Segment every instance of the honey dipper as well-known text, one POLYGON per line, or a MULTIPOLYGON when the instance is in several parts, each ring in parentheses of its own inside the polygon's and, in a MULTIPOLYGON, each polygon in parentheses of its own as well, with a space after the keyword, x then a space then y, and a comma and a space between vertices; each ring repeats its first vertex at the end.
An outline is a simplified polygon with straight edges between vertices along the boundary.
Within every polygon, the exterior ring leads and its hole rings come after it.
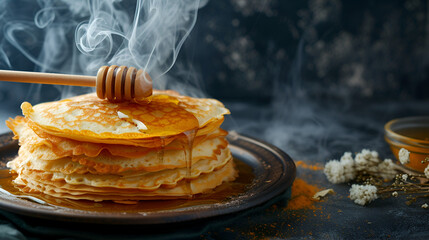
POLYGON ((0 70, 0 81, 24 82, 29 83, 54 84, 61 85, 70 85, 81 86, 96 87, 97 96, 102 99, 106 98, 110 101, 116 102, 121 101, 140 100, 152 95, 152 80, 148 73, 142 70, 138 70, 133 67, 119 66, 113 65, 111 66, 102 66, 98 71, 97 76, 72 75, 47 73, 29 72, 18 71, 0 70))

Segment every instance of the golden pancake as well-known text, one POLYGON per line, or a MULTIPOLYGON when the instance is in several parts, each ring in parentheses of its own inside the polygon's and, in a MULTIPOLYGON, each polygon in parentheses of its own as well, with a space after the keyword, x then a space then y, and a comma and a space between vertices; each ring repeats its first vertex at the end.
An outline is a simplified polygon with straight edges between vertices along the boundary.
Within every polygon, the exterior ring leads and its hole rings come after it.
MULTIPOLYGON (((116 157, 110 154, 103 154, 103 153, 96 157, 88 157, 81 155, 72 157, 71 160, 76 161, 83 165, 93 168, 100 173, 118 173, 131 170, 136 171, 140 170, 147 171, 158 171, 164 169, 168 169, 184 167, 186 166, 186 160, 184 150, 166 150, 161 152, 155 151, 150 151, 147 155, 137 158, 130 158, 116 157), (158 156, 162 153, 162 157, 158 156)), ((218 155, 227 149, 227 142, 222 138, 215 138, 203 142, 194 147, 192 151, 192 164, 201 159, 209 159, 216 160, 218 155)))
POLYGON ((24 102, 21 107, 25 116, 47 132, 54 135, 65 137, 81 141, 96 142, 106 142, 102 140, 123 139, 131 140, 173 136, 192 130, 205 127, 208 123, 218 121, 223 118, 223 115, 229 113, 220 102, 208 100, 194 103, 191 98, 185 97, 177 98, 158 91, 152 98, 151 102, 146 104, 140 104, 127 102, 119 103, 110 103, 105 100, 97 98, 95 94, 88 94, 60 101, 39 104, 33 107, 30 103, 24 102), (138 124, 134 124, 129 120, 136 120, 144 124, 147 129, 139 128, 138 124), (127 118, 121 118, 120 113, 124 114, 127 118), (172 100, 167 100, 171 98, 179 101, 178 103, 172 100))
MULTIPOLYGON (((107 151, 104 151, 95 157, 90 157, 83 155, 74 155, 70 158, 66 158, 69 161, 73 161, 89 167, 93 172, 104 173, 118 173, 131 170, 156 171, 168 168, 186 167, 185 154, 184 149, 176 150, 170 150, 166 149, 145 149, 146 154, 136 158, 127 158, 119 156, 115 156, 107 151), (160 159, 160 154, 162 154, 162 159, 160 159)), ((219 154, 227 147, 227 142, 222 135, 216 137, 208 136, 205 141, 195 144, 192 150, 192 164, 200 159, 216 159, 219 154)), ((41 160, 47 161, 64 158, 54 153, 48 145, 40 145, 33 141, 23 141, 19 150, 19 155, 23 158, 28 158, 34 162, 41 160), (37 145, 39 147, 33 147, 37 145)), ((16 128, 18 131, 26 128, 16 128)), ((118 148, 116 149, 127 149, 127 147, 118 148)), ((43 141, 40 137, 39 141, 43 141)), ((107 149, 111 148, 108 145, 107 149)))
MULTIPOLYGON (((6 123, 10 129, 14 132, 15 136, 20 141, 20 145, 28 151, 32 152, 37 148, 41 158, 46 160, 75 155, 83 155, 91 157, 97 157, 103 150, 107 150, 111 155, 124 157, 127 158, 134 158, 143 156, 154 150, 153 148, 140 147, 127 145, 127 146, 115 144, 105 144, 82 142, 65 138, 54 136, 38 130, 37 134, 29 127, 25 118, 19 116, 14 119, 9 119, 6 123), (47 151, 52 150, 51 153, 47 151)), ((221 136, 226 136, 227 132, 218 128, 215 131, 203 136, 196 137, 194 140, 194 146, 206 140, 221 136)), ((164 150, 183 150, 183 141, 177 139, 170 143, 165 143, 164 150)))
MULTIPOLYGON (((99 171, 99 169, 89 166, 80 164, 79 162, 73 161, 68 157, 52 160, 44 160, 34 157, 34 155, 29 153, 24 153, 12 161, 8 162, 7 166, 19 173, 23 169, 33 170, 50 173, 57 172, 68 175, 75 173, 80 174, 88 174, 84 176, 90 177, 95 174, 103 174, 103 176, 94 176, 97 178, 109 178, 112 173, 119 176, 123 179, 126 177, 147 175, 148 173, 152 172, 154 176, 162 174, 168 169, 173 170, 168 173, 173 174, 174 171, 182 171, 186 170, 186 163, 182 166, 177 165, 176 167, 165 168, 157 167, 161 170, 155 171, 146 171, 139 168, 129 169, 126 171, 113 171, 109 172, 99 171)), ((231 158, 229 148, 224 148, 219 154, 208 157, 199 157, 193 158, 193 164, 191 170, 192 174, 199 174, 202 172, 208 172, 224 164, 231 158)), ((180 174, 174 173, 175 176, 180 177, 180 174)))
MULTIPOLYGON (((50 162, 46 165, 40 164, 28 164, 32 162, 21 161, 18 159, 13 164, 22 167, 16 169, 17 173, 21 176, 35 175, 40 179, 44 179, 51 182, 62 181, 72 185, 85 185, 100 188, 106 187, 122 189, 154 190, 161 187, 173 187, 180 181, 184 179, 193 179, 198 178, 201 174, 210 173, 217 169, 221 168, 230 161, 231 157, 223 158, 222 161, 217 161, 204 159, 199 161, 193 165, 190 175, 188 177, 186 168, 181 168, 165 170, 157 172, 135 172, 131 174, 119 175, 104 174, 102 175, 83 173, 85 174, 73 173, 65 174, 61 172, 51 172, 40 170, 38 169, 46 168, 63 171, 64 170, 63 166, 50 162)), ((79 168, 84 166, 76 166, 79 168)))
MULTIPOLYGON (((37 161, 39 159, 45 161, 49 161, 66 158, 70 161, 77 162, 90 168, 100 173, 118 173, 131 170, 135 171, 139 170, 148 171, 158 171, 164 169, 168 169, 182 167, 186 167, 186 162, 184 150, 154 150, 143 156, 136 158, 126 158, 113 155, 107 152, 103 152, 95 157, 88 157, 84 155, 80 155, 60 158, 55 154, 46 146, 41 146, 33 151, 28 150, 30 145, 24 143, 19 150, 19 155, 22 157, 29 158, 33 161, 37 161)), ((219 154, 226 149, 227 143, 225 139, 219 137, 202 142, 193 148, 192 152, 192 164, 200 159, 216 159, 219 154)))
MULTIPOLYGON (((230 157, 217 161, 204 159, 199 161, 193 165, 190 175, 187 176, 187 168, 180 168, 164 170, 157 172, 141 172, 129 175, 119 175, 105 174, 101 175, 95 174, 83 174, 75 173, 65 174, 61 172, 51 172, 35 170, 32 169, 33 166, 28 167, 23 163, 25 167, 15 170, 22 176, 30 175, 30 173, 48 181, 63 181, 71 185, 85 185, 98 188, 107 187, 121 189, 128 189, 153 190, 161 187, 173 187, 180 181, 184 179, 193 179, 197 178, 204 173, 210 173, 222 167, 230 161, 231 157, 230 157)), ((51 167, 55 164, 50 164, 46 167, 51 167)), ((62 167, 55 166, 60 169, 62 169, 62 167)), ((35 167, 39 167, 42 165, 34 166, 35 167)))
POLYGON ((64 174, 73 174, 71 173, 85 174, 90 173, 97 174, 97 172, 87 167, 76 162, 71 161, 68 157, 58 159, 50 161, 41 160, 36 158, 32 158, 32 156, 24 156, 20 155, 20 156, 11 161, 7 162, 7 166, 15 171, 15 172, 20 173, 24 169, 51 172, 60 172, 64 174))
POLYGON ((233 181, 237 175, 231 160, 225 166, 208 174, 204 174, 199 177, 188 182, 186 181, 182 181, 172 188, 159 188, 153 191, 147 191, 132 189, 123 189, 97 188, 84 185, 72 185, 68 184, 63 181, 50 181, 42 178, 34 172, 30 176, 24 175, 20 175, 15 181, 16 185, 24 192, 41 192, 56 197, 74 199, 83 199, 96 201, 111 200, 142 200, 167 199, 188 198, 190 193, 195 194, 203 193, 212 189, 226 181, 233 181), (27 178, 33 181, 26 181, 27 178))
MULTIPOLYGON (((159 137, 140 139, 96 139, 98 140, 90 139, 86 139, 89 141, 94 141, 92 142, 82 142, 88 145, 89 149, 84 150, 92 150, 90 149, 96 145, 91 145, 91 143, 106 143, 113 147, 113 144, 124 145, 128 145, 140 147, 153 148, 169 146, 170 148, 170 143, 174 142, 175 139, 181 142, 187 141, 187 136, 183 133, 178 135, 165 137, 159 137)), ((73 144, 73 141, 79 143, 80 141, 67 138, 68 137, 66 134, 51 132, 49 130, 43 129, 33 122, 25 118, 28 126, 40 137, 46 140, 53 142, 59 142, 65 145, 64 139, 71 140, 66 143, 69 144, 73 144), (61 135, 65 135, 61 137, 61 135)), ((196 139, 194 140, 198 141, 205 137, 204 135, 209 135, 218 130, 224 119, 223 117, 222 117, 207 124, 203 127, 198 129, 196 139)), ((131 154, 134 150, 130 150, 131 154)))

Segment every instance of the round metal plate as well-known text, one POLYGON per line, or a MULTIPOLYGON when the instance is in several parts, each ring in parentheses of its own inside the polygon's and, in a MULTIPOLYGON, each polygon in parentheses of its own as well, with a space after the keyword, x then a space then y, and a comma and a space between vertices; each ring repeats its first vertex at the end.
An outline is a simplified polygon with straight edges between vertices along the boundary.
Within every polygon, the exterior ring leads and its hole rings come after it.
MULTIPOLYGON (((295 177, 296 169, 294 162, 288 155, 273 145, 248 137, 238 134, 234 132, 230 132, 228 139, 230 143, 230 150, 235 158, 251 167, 255 176, 253 181, 244 193, 238 196, 234 196, 220 203, 194 206, 162 211, 143 213, 117 213, 85 211, 48 205, 43 205, 27 200, 19 198, 0 192, 0 209, 23 215, 40 218, 59 221, 96 223, 105 224, 160 224, 167 223, 182 222, 223 215, 233 213, 254 207, 263 203, 277 196, 290 187, 295 177)), ((6 162, 12 159, 17 155, 18 147, 17 142, 12 140, 13 133, 9 133, 0 135, 0 166, 5 167, 6 162)))

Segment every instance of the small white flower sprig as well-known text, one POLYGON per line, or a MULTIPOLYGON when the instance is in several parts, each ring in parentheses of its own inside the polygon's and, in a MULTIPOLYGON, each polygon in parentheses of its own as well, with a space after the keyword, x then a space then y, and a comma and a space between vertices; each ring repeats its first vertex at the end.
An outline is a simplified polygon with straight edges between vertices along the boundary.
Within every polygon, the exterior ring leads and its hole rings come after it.
MULTIPOLYGON (((408 205, 414 202, 419 198, 429 198, 429 166, 425 168, 424 175, 413 171, 399 164, 394 163, 391 159, 380 160, 378 152, 365 149, 356 154, 354 158, 350 152, 344 153, 340 160, 331 160, 325 164, 324 172, 328 180, 333 184, 345 183, 353 181, 357 183, 352 185, 350 189, 350 199, 356 203, 363 206, 379 198, 396 197, 400 195, 406 195, 408 205)), ((405 164, 409 163, 410 152, 403 148, 399 152, 400 163, 405 164)), ((421 207, 428 208, 428 206, 425 202, 421 207)), ((429 162, 429 156, 423 162, 429 162)))

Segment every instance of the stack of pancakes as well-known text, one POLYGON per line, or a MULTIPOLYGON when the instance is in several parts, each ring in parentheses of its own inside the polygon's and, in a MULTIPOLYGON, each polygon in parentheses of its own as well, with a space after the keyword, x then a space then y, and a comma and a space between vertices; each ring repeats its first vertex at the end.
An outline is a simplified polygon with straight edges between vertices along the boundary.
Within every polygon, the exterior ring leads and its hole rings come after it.
POLYGON ((147 101, 139 104, 127 102, 113 103, 97 98, 95 94, 88 94, 59 101, 39 104, 33 107, 25 101, 21 106, 25 117, 18 117, 7 121, 8 128, 12 129, 20 145, 19 156, 8 164, 12 171, 18 173, 14 183, 21 191, 26 193, 37 192, 60 198, 92 200, 96 201, 111 200, 115 201, 186 198, 193 195, 209 191, 224 182, 234 180, 237 175, 226 139, 227 132, 219 128, 225 116, 229 112, 221 102, 211 99, 200 99, 182 96, 172 91, 155 91, 153 96, 147 101))

